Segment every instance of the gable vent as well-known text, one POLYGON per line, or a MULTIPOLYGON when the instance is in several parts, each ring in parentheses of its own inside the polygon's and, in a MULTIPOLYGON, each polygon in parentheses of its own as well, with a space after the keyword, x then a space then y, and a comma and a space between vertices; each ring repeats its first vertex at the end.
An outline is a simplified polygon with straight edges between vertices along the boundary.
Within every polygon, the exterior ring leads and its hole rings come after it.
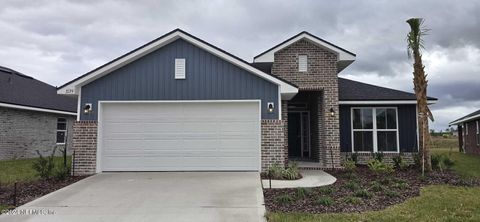
POLYGON ((186 62, 185 58, 176 58, 175 61, 175 79, 185 79, 186 68, 185 66, 186 62))
POLYGON ((307 55, 299 55, 298 59, 298 63, 299 71, 301 72, 305 72, 307 71, 308 63, 307 55))

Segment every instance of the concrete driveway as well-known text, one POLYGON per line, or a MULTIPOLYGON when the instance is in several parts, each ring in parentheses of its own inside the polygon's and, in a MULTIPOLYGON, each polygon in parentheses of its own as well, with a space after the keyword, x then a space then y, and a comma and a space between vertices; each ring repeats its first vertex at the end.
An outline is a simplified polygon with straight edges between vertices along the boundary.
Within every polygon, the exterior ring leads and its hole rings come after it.
POLYGON ((264 206, 259 173, 251 172, 138 172, 134 173, 104 173, 93 176, 33 201, 16 209, 39 210, 44 214, 55 213, 48 215, 0 215, 0 221, 79 221, 83 222, 92 221, 113 221, 117 222, 146 221, 262 221, 265 210, 264 206))

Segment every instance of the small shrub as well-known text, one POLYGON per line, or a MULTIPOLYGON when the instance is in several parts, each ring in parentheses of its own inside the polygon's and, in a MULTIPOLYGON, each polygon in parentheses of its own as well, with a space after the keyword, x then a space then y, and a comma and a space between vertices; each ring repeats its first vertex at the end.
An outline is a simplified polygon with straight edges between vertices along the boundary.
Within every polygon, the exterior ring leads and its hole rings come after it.
POLYGON ((32 167, 36 172, 36 173, 40 178, 45 179, 51 179, 53 175, 53 171, 55 166, 54 163, 54 157, 56 150, 56 148, 54 148, 52 153, 49 157, 44 157, 37 149, 36 151, 39 157, 39 158, 34 161, 32 167))
POLYGON ((293 200, 294 202, 294 198, 287 194, 285 194, 275 197, 275 201, 281 204, 287 204, 292 202, 293 200))
POLYGON ((354 181, 350 181, 346 183, 345 186, 352 191, 355 191, 361 189, 361 186, 359 185, 360 184, 354 181))
POLYGON ((395 168, 398 169, 402 170, 407 168, 408 166, 408 165, 404 160, 402 156, 403 155, 398 155, 400 156, 396 156, 392 158, 392 159, 394 163, 395 168))
POLYGON ((70 174, 71 167, 69 166, 64 167, 63 164, 57 168, 53 171, 53 177, 55 180, 62 181, 66 179, 70 174))
POLYGON ((323 187, 319 188, 319 192, 323 194, 328 194, 326 195, 334 193, 337 190, 333 187, 329 186, 327 187, 323 187))
POLYGON ((269 168, 267 172, 267 176, 270 178, 275 179, 281 179, 283 178, 282 171, 283 173, 283 169, 279 164, 275 164, 270 167, 269 168))
POLYGON ((328 197, 320 197, 319 199, 315 200, 315 202, 314 203, 318 205, 329 206, 333 205, 334 204, 334 200, 332 198, 328 197))
POLYGON ((344 164, 342 164, 346 171, 351 173, 355 171, 357 167, 355 162, 351 160, 346 160, 346 161, 342 163, 344 164))
POLYGON ((385 195, 389 197, 396 197, 400 196, 398 192, 390 190, 386 190, 388 191, 385 191, 385 195))
POLYGON ((375 192, 379 192, 384 190, 384 189, 383 185, 376 181, 372 181, 374 182, 371 182, 370 190, 374 191, 375 192))
POLYGON ((416 167, 420 167, 422 164, 422 156, 418 153, 414 153, 413 156, 414 163, 416 167))
POLYGON ((296 188, 295 195, 297 199, 303 199, 307 197, 312 191, 310 188, 306 188, 300 187, 298 188, 296 188))
POLYGON ((386 178, 381 179, 380 182, 382 185, 389 185, 393 183, 394 181, 392 180, 395 180, 389 177, 384 177, 386 178))
POLYGON ((373 160, 369 160, 367 164, 369 169, 373 172, 378 175, 385 174, 390 174, 394 172, 394 169, 392 165, 388 164, 387 164, 376 159, 371 159, 373 160))
POLYGON ((354 196, 362 198, 364 198, 368 199, 373 197, 373 193, 372 195, 368 190, 364 189, 363 189, 356 191, 354 194, 354 196))
POLYGON ((373 155, 374 159, 380 161, 378 162, 382 162, 384 157, 384 156, 383 152, 377 152, 373 153, 373 155))
POLYGON ((350 157, 346 159, 349 161, 353 161, 355 163, 353 164, 358 164, 358 153, 357 152, 351 153, 350 157))
POLYGON ((393 188, 402 189, 400 190, 407 189, 409 187, 408 183, 404 183, 405 182, 401 183, 396 183, 392 185, 393 188))
POLYGON ((353 196, 348 196, 350 197, 347 197, 344 199, 345 203, 352 204, 359 204, 361 203, 361 199, 357 197, 353 196))
POLYGON ((403 179, 395 177, 393 177, 389 180, 391 180, 391 182, 396 183, 407 183, 407 181, 403 179))
POLYGON ((439 170, 443 172, 446 169, 452 169, 450 168, 454 165, 454 161, 451 158, 444 154, 433 154, 431 157, 431 164, 433 169, 439 170))
POLYGON ((282 171, 282 177, 285 179, 289 180, 293 180, 301 178, 301 176, 299 172, 298 164, 295 162, 290 162, 287 167, 287 168, 282 171))

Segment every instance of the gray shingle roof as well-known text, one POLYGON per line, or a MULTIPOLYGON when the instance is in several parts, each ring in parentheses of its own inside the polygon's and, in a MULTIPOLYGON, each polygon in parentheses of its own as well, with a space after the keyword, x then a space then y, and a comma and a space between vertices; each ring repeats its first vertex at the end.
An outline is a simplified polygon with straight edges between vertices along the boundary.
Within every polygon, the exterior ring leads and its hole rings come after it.
POLYGON ((65 96, 59 95, 58 96, 56 87, 50 85, 8 68, 0 66, 0 103, 6 103, 15 105, 19 105, 37 108, 49 109, 54 110, 72 112, 76 112, 77 106, 77 99, 65 96))
MULTIPOLYGON (((374 85, 360 82, 339 77, 339 101, 379 101, 402 100, 416 100, 415 94, 398 90, 388 88, 374 85)), ((271 73, 271 69, 272 63, 267 62, 263 63, 252 63, 251 65, 260 70, 264 72, 271 73)), ((429 100, 438 100, 432 97, 428 97, 429 100)))
POLYGON ((457 119, 451 122, 450 124, 454 123, 456 124, 465 122, 467 122, 463 120, 471 120, 480 119, 480 117, 476 118, 473 117, 477 116, 480 116, 480 110, 478 110, 476 111, 471 113, 467 115, 457 119))

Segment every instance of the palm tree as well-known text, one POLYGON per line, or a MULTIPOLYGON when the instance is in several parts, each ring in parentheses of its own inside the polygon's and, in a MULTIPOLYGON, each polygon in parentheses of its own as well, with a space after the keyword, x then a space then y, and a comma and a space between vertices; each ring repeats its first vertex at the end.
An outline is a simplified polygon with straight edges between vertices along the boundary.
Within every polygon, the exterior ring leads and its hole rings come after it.
POLYGON ((426 35, 427 29, 423 28, 423 18, 412 18, 405 21, 410 25, 411 31, 407 34, 408 57, 414 59, 413 69, 414 67, 413 76, 414 90, 416 95, 418 112, 419 112, 418 118, 420 149, 422 156, 422 172, 426 170, 431 171, 431 159, 429 147, 430 138, 428 122, 429 117, 433 122, 433 116, 428 106, 427 95, 427 89, 428 83, 424 69, 424 66, 422 62, 422 54, 421 50, 424 48, 423 41, 423 36, 426 35))

